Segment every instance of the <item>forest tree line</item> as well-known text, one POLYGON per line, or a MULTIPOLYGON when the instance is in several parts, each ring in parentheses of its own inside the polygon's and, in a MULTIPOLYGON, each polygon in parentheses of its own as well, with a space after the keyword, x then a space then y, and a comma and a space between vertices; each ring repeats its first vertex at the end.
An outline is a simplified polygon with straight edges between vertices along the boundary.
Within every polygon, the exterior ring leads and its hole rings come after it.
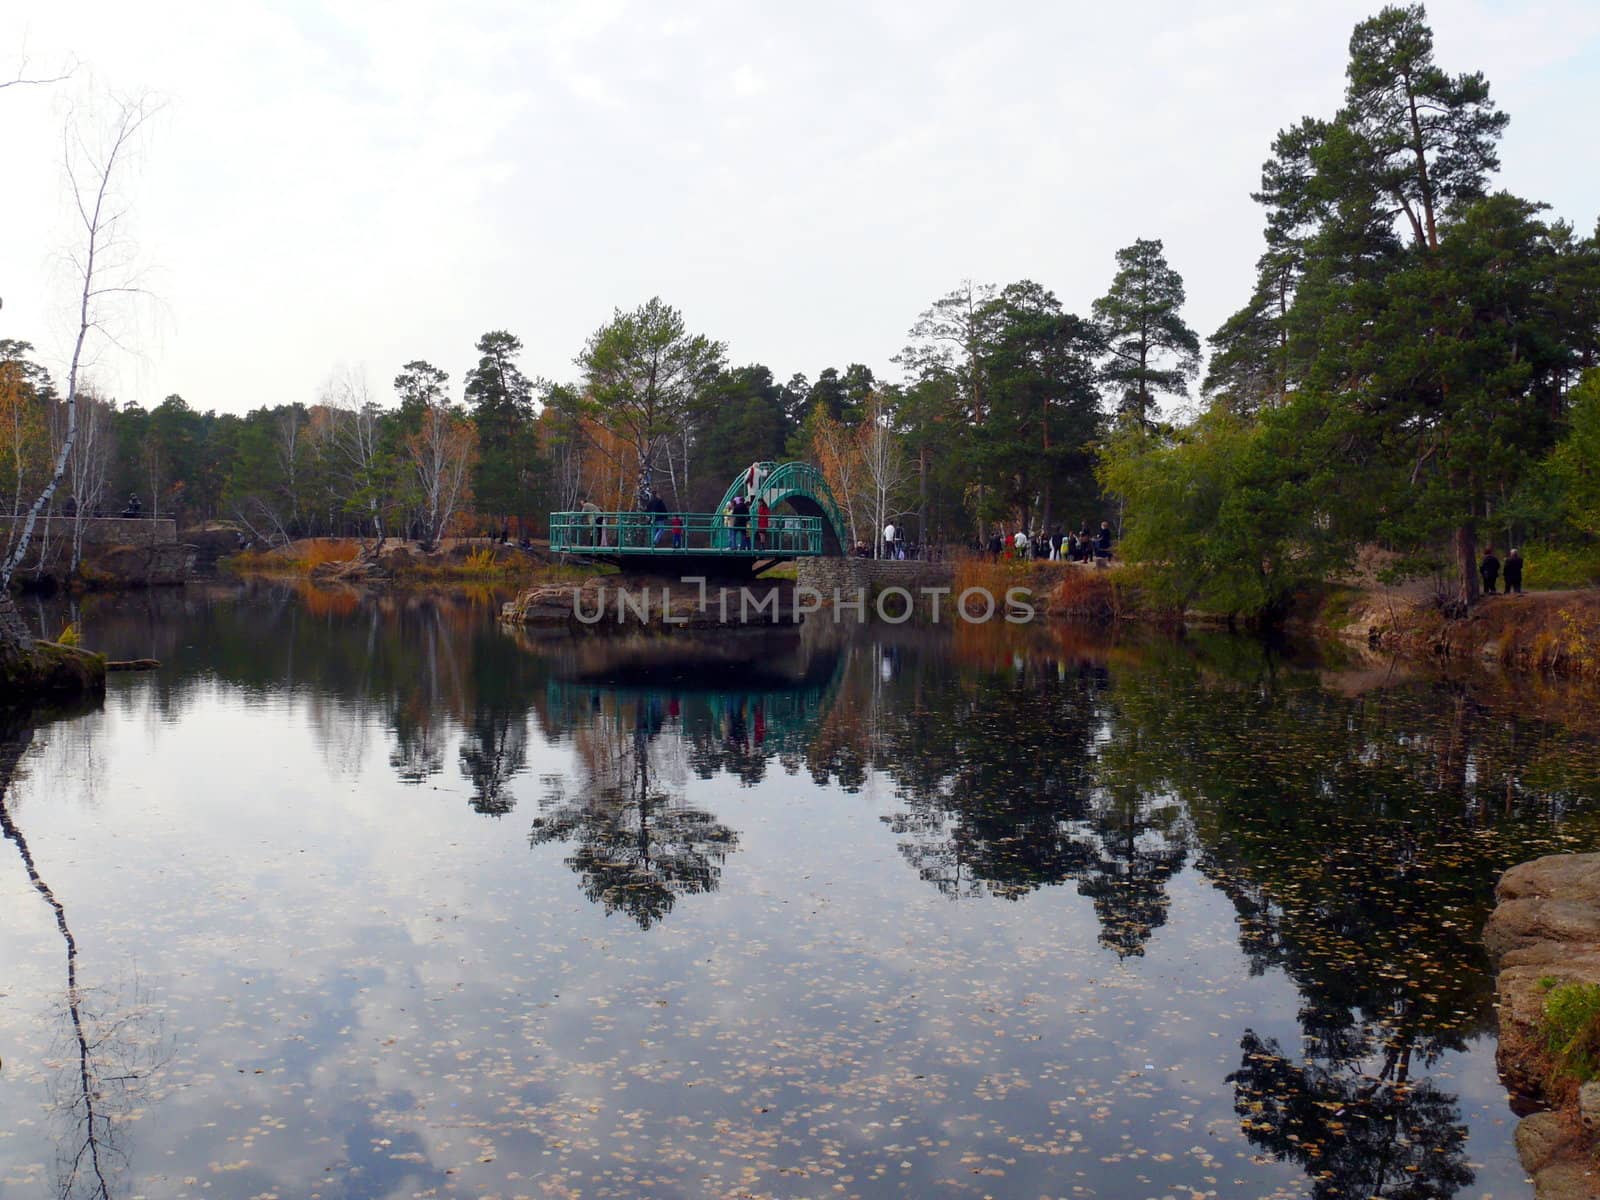
MULTIPOLYGON (((733 365, 724 343, 688 328, 681 313, 659 298, 611 316, 578 352, 572 381, 532 379, 518 366, 524 343, 505 329, 483 334, 476 365, 458 382, 428 361, 406 362, 382 389, 359 370, 336 369, 315 397, 237 415, 200 410, 174 394, 150 410, 84 392, 79 439, 56 511, 117 513, 135 494, 145 515, 175 516, 182 526, 225 519, 266 543, 310 535, 409 536, 430 544, 451 533, 540 534, 549 510, 636 508, 652 492, 678 512, 708 512, 750 461, 798 457, 818 463, 834 488, 853 540, 872 542, 890 518, 921 543, 978 546, 995 528, 1050 532, 1107 517, 1117 526, 1123 557, 1144 563, 1152 585, 1175 601, 1235 612, 1271 611, 1304 584, 1348 572, 1363 547, 1382 547, 1395 573, 1436 574, 1469 602, 1477 597, 1476 559, 1485 539, 1541 544, 1552 552, 1594 546, 1600 523, 1600 228, 1585 236, 1535 202, 1490 188, 1507 122, 1481 73, 1450 74, 1437 65, 1423 7, 1388 7, 1354 29, 1341 107, 1287 126, 1273 142, 1254 198, 1264 209, 1264 242, 1251 295, 1205 342, 1184 322, 1185 285, 1156 238, 1119 249, 1107 291, 1080 315, 1035 281, 959 285, 912 321, 891 380, 858 363, 783 378, 763 364, 733 365)), ((31 499, 59 441, 59 397, 28 343, 0 340, 0 454, 12 512, 31 499)))

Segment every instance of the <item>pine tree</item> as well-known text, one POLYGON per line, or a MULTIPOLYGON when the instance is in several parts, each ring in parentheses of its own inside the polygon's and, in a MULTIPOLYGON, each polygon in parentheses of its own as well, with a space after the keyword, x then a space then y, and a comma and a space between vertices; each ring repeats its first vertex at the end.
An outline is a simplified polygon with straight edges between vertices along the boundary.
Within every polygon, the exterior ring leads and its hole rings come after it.
POLYGON ((480 454, 475 470, 474 493, 480 514, 525 518, 531 515, 530 506, 536 490, 532 475, 535 453, 532 419, 534 414, 533 385, 515 363, 523 348, 522 342, 507 331, 492 331, 482 336, 476 344, 481 359, 465 378, 464 395, 477 431, 480 454))
POLYGON ((1198 373, 1199 339, 1180 317, 1186 294, 1181 276, 1166 263, 1161 240, 1142 239, 1116 253, 1118 269, 1108 293, 1093 303, 1093 312, 1108 354, 1102 377, 1118 391, 1117 410, 1143 429, 1152 428, 1160 394, 1187 395, 1187 382, 1198 373))

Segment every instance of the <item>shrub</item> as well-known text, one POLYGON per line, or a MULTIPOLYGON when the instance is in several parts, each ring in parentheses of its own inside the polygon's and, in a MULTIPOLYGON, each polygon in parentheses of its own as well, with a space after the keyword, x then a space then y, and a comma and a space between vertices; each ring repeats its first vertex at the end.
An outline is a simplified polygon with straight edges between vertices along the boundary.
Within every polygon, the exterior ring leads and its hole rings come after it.
POLYGON ((1552 548, 1533 547, 1522 550, 1525 561, 1525 586, 1531 590, 1578 588, 1590 586, 1600 582, 1600 545, 1578 545, 1552 548))
POLYGON ((316 538, 299 543, 292 548, 298 552, 296 559, 307 571, 326 562, 352 562, 360 552, 360 543, 353 539, 316 538))
POLYGON ((484 575, 495 573, 500 569, 495 552, 489 548, 474 549, 468 556, 463 565, 463 572, 470 575, 484 575))
POLYGON ((1600 1074, 1600 983, 1568 983, 1549 988, 1544 1005, 1544 1030, 1547 1048, 1558 1073, 1585 1083, 1600 1074))

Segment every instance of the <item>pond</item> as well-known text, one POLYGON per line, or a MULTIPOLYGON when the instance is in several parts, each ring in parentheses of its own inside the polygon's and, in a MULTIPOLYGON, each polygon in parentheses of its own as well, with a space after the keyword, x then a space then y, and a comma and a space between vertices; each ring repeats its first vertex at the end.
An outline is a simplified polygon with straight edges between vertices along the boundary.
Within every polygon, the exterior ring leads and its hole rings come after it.
POLYGON ((498 628, 496 596, 357 595, 255 585, 94 599, 77 614, 87 642, 121 657, 159 657, 161 672, 114 677, 104 708, 5 735, 0 901, 0 1195, 75 1197, 1115 1197, 1527 1197, 1496 1072, 1491 976, 1478 940, 1499 870, 1540 853, 1594 847, 1600 837, 1600 754, 1583 706, 1533 685, 1454 681, 1228 638, 1106 639, 1075 630, 815 631, 702 642, 539 638, 498 628))

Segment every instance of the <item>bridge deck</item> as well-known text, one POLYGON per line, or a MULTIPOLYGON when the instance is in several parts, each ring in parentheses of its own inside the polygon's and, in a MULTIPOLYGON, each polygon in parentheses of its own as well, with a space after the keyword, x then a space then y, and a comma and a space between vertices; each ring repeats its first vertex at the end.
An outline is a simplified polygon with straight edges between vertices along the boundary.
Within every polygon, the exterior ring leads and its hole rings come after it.
POLYGON ((771 514, 764 529, 753 512, 742 524, 728 514, 660 513, 605 511, 577 511, 551 514, 549 543, 553 551, 609 561, 654 559, 685 560, 778 561, 822 555, 825 551, 821 518, 786 514, 771 514))

